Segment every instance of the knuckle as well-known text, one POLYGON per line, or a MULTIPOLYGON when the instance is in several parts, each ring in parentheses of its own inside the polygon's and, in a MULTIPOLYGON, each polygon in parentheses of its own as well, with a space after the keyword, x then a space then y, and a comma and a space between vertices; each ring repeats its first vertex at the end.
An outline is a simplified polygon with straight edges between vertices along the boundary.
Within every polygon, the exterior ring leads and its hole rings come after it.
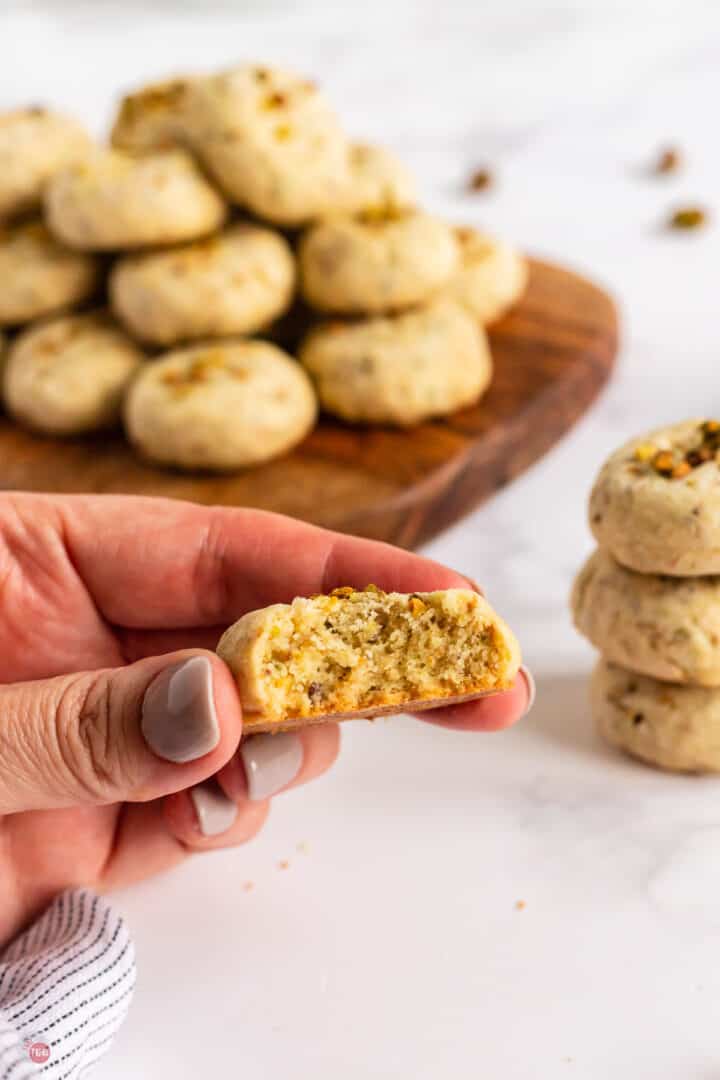
POLYGON ((85 677, 70 681, 62 691, 56 710, 56 731, 57 745, 65 767, 75 784, 79 786, 85 795, 98 802, 111 801, 120 792, 132 788, 134 779, 130 760, 125 751, 126 740, 123 736, 125 713, 122 701, 113 693, 113 680, 101 672, 91 678, 85 677))
POLYGON ((229 531, 227 525, 227 512, 222 512, 212 509, 209 514, 206 526, 199 543, 194 569, 193 592, 201 618, 210 623, 217 621, 220 612, 227 608, 230 575, 225 572, 229 539, 229 531))

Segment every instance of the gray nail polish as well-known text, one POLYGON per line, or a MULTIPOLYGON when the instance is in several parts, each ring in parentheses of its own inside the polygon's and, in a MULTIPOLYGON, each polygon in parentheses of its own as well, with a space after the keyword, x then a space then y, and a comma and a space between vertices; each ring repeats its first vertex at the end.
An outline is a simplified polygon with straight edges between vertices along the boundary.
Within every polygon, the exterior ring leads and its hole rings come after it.
POLYGON ((302 765, 303 755, 302 740, 292 732, 283 734, 263 734, 251 737, 240 745, 240 755, 244 766, 247 782, 248 796, 251 801, 259 801, 274 795, 292 781, 297 775, 302 765))
POLYGON ((224 794, 217 781, 211 779, 191 789, 190 796, 193 803, 201 833, 208 837, 219 835, 227 831, 234 823, 237 817, 237 805, 224 794))
POLYGON ((534 677, 528 668, 524 665, 522 665, 520 671, 525 679, 528 692, 528 703, 523 716, 527 716, 534 704, 536 697, 536 685, 534 677))
POLYGON ((180 664, 167 668, 153 680, 146 691, 142 708, 142 732, 150 748, 160 757, 175 763, 182 763, 198 759, 212 750, 218 743, 220 734, 213 696, 211 663, 206 656, 196 656, 180 664))

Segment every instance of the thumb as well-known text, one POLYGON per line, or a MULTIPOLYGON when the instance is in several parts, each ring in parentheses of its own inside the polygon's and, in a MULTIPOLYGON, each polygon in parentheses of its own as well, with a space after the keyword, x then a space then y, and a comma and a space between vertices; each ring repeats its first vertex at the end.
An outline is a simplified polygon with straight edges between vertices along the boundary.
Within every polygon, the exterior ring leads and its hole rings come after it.
POLYGON ((87 672, 0 687, 0 814, 27 810, 148 800, 191 786, 215 773, 235 753, 241 734, 241 707, 232 676, 225 664, 212 653, 193 650, 144 659, 127 667, 87 672))

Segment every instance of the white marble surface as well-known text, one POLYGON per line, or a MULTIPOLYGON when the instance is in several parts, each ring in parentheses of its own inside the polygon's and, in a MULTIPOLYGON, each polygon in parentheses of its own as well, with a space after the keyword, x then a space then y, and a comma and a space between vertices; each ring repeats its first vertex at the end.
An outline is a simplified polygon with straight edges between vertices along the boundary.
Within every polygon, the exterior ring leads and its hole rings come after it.
POLYGON ((244 849, 196 859, 167 878, 118 897, 136 933, 141 977, 130 1021, 98 1075, 107 1080, 250 1076, 255 1080, 363 1080, 367 1078, 532 1080, 567 1076, 596 1080, 709 1080, 720 1075, 720 786, 717 780, 667 777, 627 762, 599 746, 591 730, 584 691, 593 656, 569 626, 566 598, 572 575, 590 546, 582 505, 595 469, 610 447, 646 425, 719 410, 718 225, 692 236, 669 235, 657 227, 670 206, 685 199, 719 206, 720 156, 716 114, 720 93, 720 13, 715 3, 393 3, 356 5, 7 3, 0 18, 0 99, 60 101, 101 125, 114 90, 157 73, 251 57, 292 63, 323 79, 355 132, 388 141, 420 172, 429 204, 460 219, 482 221, 537 253, 584 269, 612 289, 623 307, 624 343, 618 377, 602 401, 569 438, 509 490, 432 545, 431 553, 479 579, 519 633, 540 685, 534 715, 512 732, 482 737, 454 735, 405 720, 346 729, 341 760, 327 779, 278 800, 264 835, 244 849), (642 177, 643 163, 667 140, 677 140, 688 156, 683 175, 658 182, 642 177), (494 193, 469 199, 460 192, 470 165, 488 160, 500 178, 494 193))

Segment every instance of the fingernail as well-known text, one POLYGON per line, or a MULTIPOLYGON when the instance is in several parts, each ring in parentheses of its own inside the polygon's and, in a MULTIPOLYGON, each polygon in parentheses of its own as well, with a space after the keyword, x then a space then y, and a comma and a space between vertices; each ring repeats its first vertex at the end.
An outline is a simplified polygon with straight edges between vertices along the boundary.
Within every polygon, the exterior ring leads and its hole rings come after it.
POLYGON ((190 797, 193 803, 200 831, 205 836, 215 836, 226 832, 234 823, 237 817, 237 805, 224 794, 217 781, 210 780, 196 786, 190 790, 190 797))
POLYGON ((215 708, 212 684, 212 665, 207 657, 197 656, 162 671, 148 687, 143 701, 141 729, 148 746, 160 757, 175 763, 184 763, 201 758, 217 745, 220 733, 215 708))
POLYGON ((263 734, 251 737, 240 745, 240 752, 246 776, 248 796, 251 801, 259 801, 274 795, 292 781, 300 770, 303 758, 302 742, 298 736, 292 733, 275 735, 263 734))
POLYGON ((528 715, 534 704, 536 696, 536 685, 534 677, 528 668, 524 664, 520 668, 520 673, 524 677, 526 684, 528 696, 528 703, 524 712, 523 717, 528 715))

